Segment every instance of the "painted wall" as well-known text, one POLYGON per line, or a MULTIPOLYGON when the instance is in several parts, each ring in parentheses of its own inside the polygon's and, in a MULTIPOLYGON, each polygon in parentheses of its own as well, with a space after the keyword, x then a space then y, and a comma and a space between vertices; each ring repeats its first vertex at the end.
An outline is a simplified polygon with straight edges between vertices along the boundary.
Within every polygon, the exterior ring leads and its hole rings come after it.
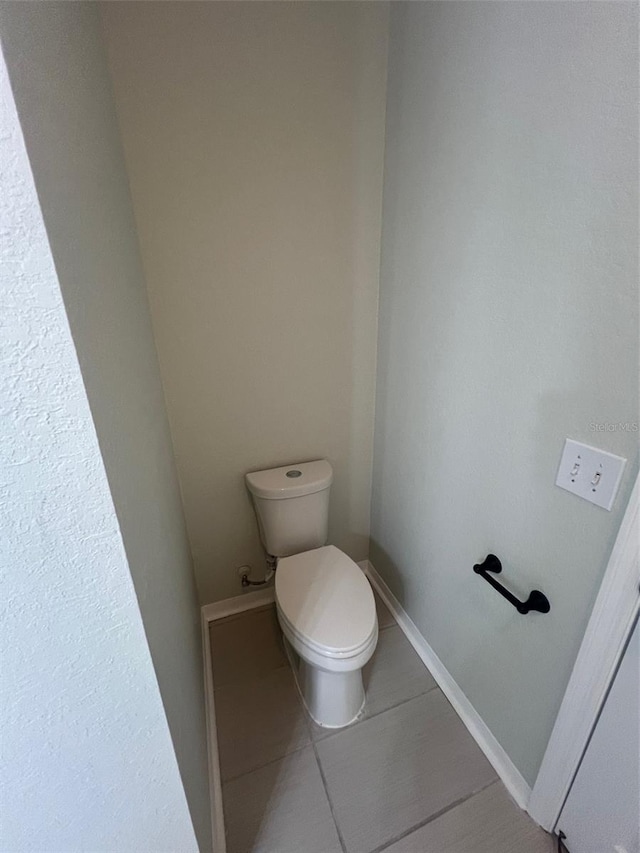
POLYGON ((2 234, 2 309, 0 343, 0 413, 3 447, 0 457, 0 559, 3 569, 0 615, 2 705, 0 847, 13 853, 96 851, 194 851, 198 849, 111 496, 8 81, 4 60, 0 55, 0 109, 3 121, 0 142, 0 230, 2 234))
POLYGON ((638 432, 592 431, 592 424, 638 423, 638 176, 637 5, 629 3, 392 3, 389 63, 371 558, 434 649, 529 783, 534 781, 622 515, 637 462, 638 432), (620 454, 631 460, 614 511, 609 513, 553 486, 566 435, 620 454), (535 586, 550 596, 551 614, 522 617, 471 571, 489 551, 502 557, 505 583, 523 597, 535 586))
POLYGON ((0 26, 12 84, 59 280, 149 645, 197 835, 203 851, 211 846, 200 627, 196 593, 181 504, 126 176, 101 35, 98 7, 93 3, 1 3, 0 26))
POLYGON ((104 28, 190 539, 202 603, 240 593, 236 567, 249 562, 258 578, 264 571, 264 559, 243 478, 244 472, 321 457, 327 457, 335 468, 329 539, 357 560, 368 556, 379 248, 384 126, 387 4, 347 3, 102 3, 104 28))

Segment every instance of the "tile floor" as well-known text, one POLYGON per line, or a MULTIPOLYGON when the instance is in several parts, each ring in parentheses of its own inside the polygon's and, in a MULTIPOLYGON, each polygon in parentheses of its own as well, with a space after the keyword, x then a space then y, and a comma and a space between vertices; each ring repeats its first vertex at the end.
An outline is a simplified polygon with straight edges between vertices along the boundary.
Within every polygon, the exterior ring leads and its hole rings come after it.
POLYGON ((378 598, 379 640, 376 652, 364 672, 367 702, 363 718, 345 730, 327 730, 313 724, 302 707, 282 643, 273 605, 213 622, 210 632, 228 853, 437 853, 553 853, 553 841, 512 802, 491 767, 382 603, 378 598))

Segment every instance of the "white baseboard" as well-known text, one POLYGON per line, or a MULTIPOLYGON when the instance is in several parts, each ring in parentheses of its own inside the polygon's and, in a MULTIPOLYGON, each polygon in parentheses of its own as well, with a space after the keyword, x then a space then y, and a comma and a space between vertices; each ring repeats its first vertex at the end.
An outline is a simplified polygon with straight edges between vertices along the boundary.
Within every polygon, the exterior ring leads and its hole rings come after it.
POLYGON ((201 609, 203 620, 210 622, 248 610, 264 606, 274 602, 274 590, 273 585, 269 587, 205 605, 201 609))
POLYGON ((381 577, 369 561, 363 561, 358 564, 368 577, 371 583, 391 612, 399 626, 478 745, 515 801, 523 810, 527 809, 531 791, 530 787, 478 713, 381 577))
POLYGON ((205 709, 209 778, 210 802, 212 826, 213 853, 226 853, 226 843, 221 780, 215 712, 214 691, 209 630, 209 620, 204 613, 205 608, 201 610, 201 623, 203 650, 204 682, 205 696, 205 709))
POLYGON ((225 829, 215 711, 215 705, 209 629, 209 623, 225 617, 274 603, 274 590, 271 586, 260 590, 205 605, 201 609, 201 621, 203 649, 205 699, 210 795, 212 819, 213 853, 226 853, 225 829))

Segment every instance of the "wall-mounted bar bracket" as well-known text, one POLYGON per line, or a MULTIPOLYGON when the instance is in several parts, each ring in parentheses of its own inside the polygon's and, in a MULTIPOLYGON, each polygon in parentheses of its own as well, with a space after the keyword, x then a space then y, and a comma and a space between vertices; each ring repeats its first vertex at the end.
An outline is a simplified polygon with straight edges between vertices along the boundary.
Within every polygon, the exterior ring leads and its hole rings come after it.
POLYGON ((474 565, 473 570, 482 577, 517 609, 520 614, 524 615, 533 610, 547 614, 550 610, 550 603, 546 596, 539 590, 532 590, 526 601, 522 602, 494 578, 491 574, 497 574, 502 572, 501 562, 497 556, 489 554, 481 564, 474 565))

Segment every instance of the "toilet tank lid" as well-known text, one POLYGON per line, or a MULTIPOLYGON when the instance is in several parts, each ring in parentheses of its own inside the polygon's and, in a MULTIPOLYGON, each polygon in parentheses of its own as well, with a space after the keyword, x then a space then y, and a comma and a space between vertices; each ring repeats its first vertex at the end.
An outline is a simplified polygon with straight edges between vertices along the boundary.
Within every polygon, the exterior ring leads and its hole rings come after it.
POLYGON ((327 460, 317 460, 312 462, 299 463, 268 470, 258 471, 246 474, 246 481, 248 489, 254 496, 265 499, 287 499, 311 494, 329 488, 332 482, 332 468, 327 460))

